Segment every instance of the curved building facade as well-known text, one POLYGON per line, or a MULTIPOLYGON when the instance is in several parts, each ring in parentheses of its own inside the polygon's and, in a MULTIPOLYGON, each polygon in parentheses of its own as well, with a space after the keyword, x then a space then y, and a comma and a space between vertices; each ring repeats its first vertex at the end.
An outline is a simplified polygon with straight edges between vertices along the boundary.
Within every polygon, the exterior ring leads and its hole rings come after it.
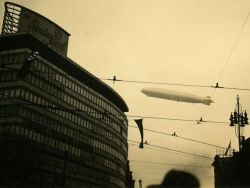
POLYGON ((0 67, 1 71, 0 78, 0 142, 1 146, 0 163, 1 172, 0 181, 2 186, 16 186, 23 187, 28 186, 61 187, 118 188, 130 187, 132 179, 128 179, 129 170, 127 158, 128 154, 127 134, 128 122, 124 112, 128 112, 128 107, 122 98, 111 88, 71 60, 66 55, 67 51, 68 33, 46 18, 22 6, 11 3, 5 3, 5 14, 2 33, 0 37, 0 67), (56 39, 48 33, 53 33, 61 37, 56 39), (18 29, 9 30, 11 24, 18 29), (25 20, 28 15, 30 20, 25 20))

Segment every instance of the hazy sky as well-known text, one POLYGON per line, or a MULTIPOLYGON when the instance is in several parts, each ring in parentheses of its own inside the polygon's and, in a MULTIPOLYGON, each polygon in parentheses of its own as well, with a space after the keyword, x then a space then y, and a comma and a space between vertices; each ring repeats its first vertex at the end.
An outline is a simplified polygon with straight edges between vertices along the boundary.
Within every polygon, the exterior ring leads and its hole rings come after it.
MULTIPOLYGON (((215 85, 218 81, 220 86, 243 88, 250 88, 250 52, 250 17, 246 20, 250 7, 250 0, 98 0, 16 0, 15 2, 33 10, 47 17, 62 27, 71 34, 69 45, 68 56, 98 78, 112 78, 115 74, 117 79, 182 84, 215 85)), ((184 119, 198 119, 227 122, 230 114, 235 108, 237 94, 239 94, 242 107, 250 113, 250 91, 232 90, 162 85, 129 83, 121 82, 112 83, 107 81, 107 83, 121 95, 128 105, 129 109, 128 115, 135 115, 184 119), (139 91, 145 87, 156 87, 192 93, 202 96, 211 96, 215 102, 209 106, 198 104, 183 103, 146 97, 139 91)), ((203 187, 213 187, 213 169, 211 165, 212 161, 193 157, 147 146, 143 149, 139 149, 137 144, 129 142, 129 158, 131 162, 131 168, 138 188, 138 180, 142 179, 143 187, 149 184, 159 183, 167 171, 173 168, 185 170, 193 173, 198 177, 203 187)), ((238 141, 233 128, 226 124, 186 122, 144 118, 144 128, 159 131, 170 134, 174 132, 181 136, 226 147, 231 139, 233 148, 238 149, 238 141)), ((214 157, 216 153, 216 148, 172 137, 145 131, 145 139, 150 144, 205 156, 214 157)), ((140 141, 139 130, 129 126, 129 133, 128 138, 131 140, 140 141)), ((2 21, 4 6, 4 1, 0 0, 0 17, 2 21)), ((132 117, 128 116, 129 125, 136 126, 132 117)), ((244 134, 248 137, 250 128, 246 126, 244 134)))

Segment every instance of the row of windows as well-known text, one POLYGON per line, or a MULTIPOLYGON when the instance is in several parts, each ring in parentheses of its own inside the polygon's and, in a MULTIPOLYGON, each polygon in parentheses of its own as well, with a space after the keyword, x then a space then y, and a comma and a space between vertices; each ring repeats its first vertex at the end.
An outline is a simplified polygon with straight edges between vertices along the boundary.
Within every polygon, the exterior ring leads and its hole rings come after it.
MULTIPOLYGON (((22 167, 17 169, 16 172, 19 173, 21 172, 23 177, 25 177, 24 183, 20 176, 14 176, 15 180, 20 185, 25 184, 29 184, 25 186, 30 187, 30 180, 32 185, 32 186, 45 187, 56 187, 61 186, 59 187, 90 188, 101 188, 100 182, 107 182, 109 176, 103 172, 101 172, 98 170, 92 169, 85 166, 70 162, 64 159, 57 158, 53 156, 44 155, 40 153, 32 154, 34 153, 27 153, 24 155, 16 153, 16 157, 24 157, 27 161, 22 161, 23 166, 28 165, 29 170, 24 170, 22 167), (94 177, 95 180, 91 184, 86 182, 86 177, 94 177), (58 162, 62 163, 64 167, 60 168, 58 167, 58 162), (99 186, 97 183, 99 179, 99 186), (38 167, 40 169, 35 169, 38 167)), ((18 165, 19 165, 15 163, 11 167, 18 165)), ((5 171, 5 176, 9 173, 5 171)), ((12 174, 8 175, 13 176, 13 172, 12 174)), ((7 161, 7 166, 9 163, 7 161)), ((13 179, 13 177, 9 178, 13 179)))
POLYGON ((41 96, 36 95, 33 93, 27 90, 21 89, 10 89, 8 90, 4 90, 0 91, 0 97, 5 98, 21 97, 21 98, 25 99, 35 106, 37 104, 42 106, 39 107, 45 108, 59 115, 60 116, 76 123, 83 127, 103 136, 104 136, 110 140, 111 140, 120 146, 122 146, 122 149, 127 152, 127 148, 125 144, 116 136, 111 133, 111 132, 107 130, 102 127, 95 124, 92 124, 88 121, 87 121, 80 116, 75 113, 76 112, 71 112, 67 109, 60 109, 54 110, 53 108, 57 107, 54 103, 50 102, 41 96))
MULTIPOLYGON (((123 122, 119 122, 119 124, 118 124, 112 119, 116 117, 106 112, 101 112, 87 105, 79 100, 64 92, 59 89, 56 89, 56 87, 45 82, 45 81, 38 78, 29 74, 28 73, 27 79, 34 85, 55 96, 58 98, 60 98, 65 102, 73 106, 81 112, 86 113, 91 116, 97 119, 101 119, 103 122, 104 120, 116 130, 120 133, 122 133, 122 135, 126 140, 127 136, 127 135, 124 129, 121 129, 120 125, 123 125, 123 122)), ((17 72, 12 70, 13 71, 6 71, 3 75, 3 73, 0 75, 4 80, 1 81, 6 81, 15 80, 16 78, 17 72)))
MULTIPOLYGON (((4 117, 17 114, 20 116, 37 123, 37 124, 41 124, 45 127, 41 130, 43 130, 45 135, 47 132, 51 132, 55 131, 61 133, 62 136, 66 138, 67 137, 74 138, 75 141, 77 141, 96 147, 94 139, 89 136, 78 130, 72 129, 61 124, 51 119, 37 113, 24 107, 23 106, 21 110, 16 108, 9 108, 5 107, 0 109, 0 116, 4 117), (44 130, 48 130, 45 134, 44 130)), ((103 146, 101 147, 103 148, 98 148, 113 155, 117 157, 120 156, 120 160, 124 163, 124 157, 118 154, 119 152, 114 149, 108 145, 103 143, 97 147, 103 146)), ((119 172, 123 175, 125 175, 125 171, 123 167, 122 167, 116 163, 113 162, 109 159, 104 159, 110 161, 105 163, 100 163, 100 165, 104 165, 115 170, 119 172)), ((91 155, 85 153, 81 153, 81 156, 88 160, 92 160, 93 159, 91 155)), ((67 149, 69 147, 64 145, 60 145, 57 147, 60 147, 62 151, 63 150, 67 149)), ((40 138, 40 136, 36 139, 42 139, 43 142, 44 138, 40 138)), ((100 162, 100 159, 95 160, 100 162)), ((78 142, 74 143, 78 145, 78 142)), ((33 137, 32 135, 29 136, 33 137)))
MULTIPOLYGON (((54 110, 54 108, 48 108, 46 109, 56 114, 73 122, 90 130, 103 136, 116 143, 118 146, 122 146, 122 149, 127 152, 127 147, 123 144, 121 145, 122 141, 116 136, 109 131, 105 129, 101 126, 91 123, 80 116, 73 112, 68 111, 68 109, 64 109, 54 110)), ((34 94, 34 93, 27 90, 24 90, 19 89, 15 90, 9 90, 8 92, 11 98, 11 94, 14 95, 16 94, 16 97, 20 97, 25 99, 30 102, 41 105, 43 107, 56 107, 55 103, 50 102, 42 97, 34 94)), ((105 151, 113 154, 117 153, 115 151, 111 151, 112 149, 106 145, 105 144, 104 148, 105 151)))
MULTIPOLYGON (((85 97, 92 102, 93 102, 98 105, 107 110, 110 114, 114 114, 116 116, 120 118, 122 117, 126 119, 126 117, 116 106, 112 105, 108 102, 104 101, 104 98, 97 96, 94 92, 82 85, 81 85, 74 80, 69 78, 65 73, 62 73, 56 70, 54 66, 49 65, 50 63, 45 60, 41 58, 38 58, 43 60, 36 60, 32 62, 31 67, 32 72, 33 72, 38 75, 50 82, 56 85, 60 85, 62 89, 66 87, 72 90, 80 95, 85 97)), ((26 50, 26 54, 25 52, 19 53, 15 52, 15 54, 1 55, 0 56, 0 65, 14 64, 22 62, 23 63, 27 59, 29 55, 26 50)), ((123 119, 120 120, 123 121, 123 119)))
MULTIPOLYGON (((34 130, 14 125, 10 126, 10 125, 7 126, 0 126, 0 135, 7 135, 14 134, 18 136, 22 136, 35 142, 39 144, 46 145, 51 148, 65 152, 66 150, 67 154, 70 154, 78 157, 82 157, 84 151, 80 149, 64 143, 64 142, 59 141, 47 136, 34 131, 34 130)), ((106 173, 82 166, 83 165, 78 165, 74 163, 67 162, 66 164, 58 163, 52 165, 50 160, 46 160, 44 168, 47 170, 54 172, 56 167, 57 172, 62 171, 63 168, 67 168, 67 174, 73 177, 81 178, 83 174, 83 176, 91 176, 98 179, 102 179, 107 181, 109 176, 106 175, 106 173)), ((116 179, 117 182, 121 181, 117 178, 113 177, 112 178, 116 179)), ((66 154, 65 157, 66 159, 66 154)))
POLYGON ((22 52, 18 51, 20 52, 15 52, 14 56, 13 54, 4 55, 0 54, 0 66, 3 67, 5 65, 13 64, 22 62, 26 61, 24 60, 27 59, 28 55, 23 52, 22 52))
MULTIPOLYGON (((84 134, 78 134, 80 133, 72 130, 68 131, 67 132, 67 128, 62 129, 62 126, 58 126, 58 128, 63 130, 64 134, 70 134, 69 136, 73 137, 82 141, 88 144, 94 145, 94 147, 96 147, 116 156, 121 159, 124 160, 124 158, 121 154, 111 147, 109 145, 99 142, 90 143, 91 139, 90 139, 86 136, 81 136, 84 134)), ((31 102, 34 100, 40 102, 38 103, 44 106, 55 106, 51 103, 47 102, 43 98, 39 98, 39 96, 34 95, 30 92, 24 92, 26 91, 19 89, 15 90, 11 89, 13 90, 3 90, 0 92, 2 96, 3 96, 7 98, 12 97, 16 97, 21 96, 27 100, 31 102)), ((36 120, 36 118, 38 122, 44 122, 44 124, 48 124, 45 119, 44 117, 39 117, 33 113, 29 114, 26 110, 22 110, 22 116, 27 118, 31 118, 32 120, 36 120)), ((104 129, 103 130, 95 125, 96 126, 92 126, 93 127, 95 127, 96 132, 103 133, 104 129)), ((116 167, 116 170, 120 171, 123 175, 124 174, 124 170, 120 167, 116 167)), ((115 137, 113 135, 112 137, 110 132, 106 131, 107 135, 108 133, 108 138, 111 139, 115 137)), ((91 125, 88 121, 88 123, 83 124, 91 130, 91 125)), ((114 168, 114 166, 112 162, 104 164, 108 164, 108 167, 114 168)), ((122 147, 127 153, 127 148, 123 143, 122 147)), ((115 139, 119 141, 118 137, 115 139)), ((3 108, 6 110, 9 108, 3 108)), ((52 124, 55 125, 55 123, 52 124)), ((40 139, 39 136, 38 139, 40 139)))
POLYGON ((58 187, 58 186, 62 187, 66 186, 64 187, 84 188, 103 188, 103 186, 93 185, 93 183, 90 184, 82 181, 80 180, 68 178, 64 177, 65 178, 58 177, 53 173, 45 171, 40 171, 42 172, 37 172, 37 175, 35 176, 33 176, 33 180, 39 182, 39 187, 43 187, 41 186, 48 187, 58 187), (47 185, 42 185, 45 184, 47 185))
POLYGON ((42 166, 46 166, 45 168, 49 171, 54 172, 57 174, 63 174, 65 170, 65 173, 66 175, 74 178, 80 179, 83 177, 87 177, 85 176, 97 178, 99 180, 107 181, 109 176, 108 175, 106 172, 99 170, 94 169, 80 163, 80 166, 78 162, 76 163, 71 160, 67 153, 65 153, 62 159, 58 160, 60 158, 55 158, 54 156, 42 155, 41 155, 37 158, 41 158, 43 160, 40 160, 42 166))
POLYGON ((48 172, 39 172, 37 175, 32 178, 38 182, 39 182, 39 187, 42 187, 41 182, 42 180, 43 184, 48 184, 43 187, 58 187, 58 186, 62 187, 66 186, 64 187, 84 188, 103 188, 103 186, 93 185, 93 183, 91 184, 87 184, 87 183, 76 179, 64 178, 56 177, 55 174, 48 172))
POLYGON ((65 74, 61 73, 51 66, 50 67, 49 63, 41 58, 43 60, 38 61, 34 61, 32 64, 32 72, 34 72, 39 75, 40 75, 47 80, 51 82, 56 84, 61 83, 63 86, 68 88, 72 90, 80 95, 85 97, 91 101, 105 109, 112 114, 113 114, 119 117, 119 116, 123 116, 125 119, 125 117, 122 113, 118 113, 119 110, 115 107, 107 102, 102 98, 94 94, 95 93, 88 88, 84 87, 72 79, 68 79, 70 78, 65 74))
POLYGON ((124 133, 124 129, 121 129, 120 125, 124 124, 122 123, 124 122, 119 121, 119 124, 111 119, 116 117, 109 114, 110 113, 101 112, 98 110, 94 108, 79 100, 79 98, 72 97, 72 96, 63 91, 57 90, 53 86, 46 84, 45 83, 44 80, 38 78, 29 74, 28 77, 28 81, 30 81, 33 85, 40 86, 41 89, 45 89, 45 91, 57 97, 63 99, 61 100, 76 108, 78 111, 86 113, 95 118, 107 121, 108 124, 112 126, 112 128, 113 128, 120 133, 123 131, 124 133), (45 88, 44 84, 45 85, 47 86, 45 88))
MULTIPOLYGON (((119 159, 124 162, 125 161, 126 161, 125 157, 116 149, 111 146, 101 142, 98 142, 98 144, 95 143, 97 142, 93 139, 95 138, 91 138, 88 136, 80 136, 82 135, 74 131, 76 133, 74 134, 72 133, 73 131, 67 131, 66 127, 65 129, 62 128, 66 135, 71 134, 68 136, 73 136, 77 139, 81 138, 83 142, 108 153, 111 154, 119 159)), ((36 122, 39 123, 45 122, 43 123, 49 123, 49 122, 45 120, 44 118, 37 113, 24 109, 22 109, 19 113, 21 116, 36 122), (43 118, 44 120, 43 122, 43 118)), ((13 113, 14 111, 9 108, 2 108, 2 109, 0 112, 3 111, 3 113, 7 113, 11 111, 13 113)), ((64 147, 66 146, 62 146, 62 149, 66 148, 64 147)), ((6 114, 3 115, 6 116, 6 114)), ((54 125, 52 124, 51 124, 52 126, 54 125)))
POLYGON ((100 164, 112 169, 117 172, 119 172, 124 178, 125 176, 125 172, 123 168, 119 165, 118 165, 114 162, 111 160, 107 158, 102 156, 103 155, 94 155, 96 156, 92 156, 93 161, 100 164))
POLYGON ((12 70, 8 70, 3 72, 2 70, 0 76, 0 80, 1 82, 8 81, 16 80, 17 74, 16 70, 15 72, 12 70))
MULTIPOLYGON (((87 140, 91 142, 87 144, 90 144, 96 148, 100 149, 110 154, 111 154, 116 157, 122 161, 126 161, 126 157, 125 159, 124 155, 121 154, 121 152, 109 145, 99 141, 98 143, 100 144, 96 144, 95 139, 94 138, 90 139, 87 140)), ((35 115, 35 113, 30 113, 34 115, 31 115, 32 119, 35 115)), ((57 113, 57 110, 56 111, 57 113)))
MULTIPOLYGON (((47 65, 43 62, 35 60, 37 61, 32 62, 32 71, 38 75, 42 75, 42 79, 49 81, 52 85, 56 86, 56 88, 40 82, 37 80, 34 84, 38 85, 41 88, 47 91, 51 91, 50 93, 54 94, 55 96, 59 97, 65 92, 64 87, 69 88, 75 92, 79 91, 78 94, 85 97, 92 102, 97 102, 98 105, 107 110, 108 114, 113 115, 118 118, 120 123, 124 126, 124 130, 126 132, 122 132, 122 135, 127 135, 127 129, 126 125, 124 124, 126 121, 126 116, 121 112, 114 106, 113 106, 107 102, 105 102, 103 98, 95 96, 90 90, 84 87, 80 87, 80 85, 75 82, 67 77, 65 75, 55 71, 51 66, 47 65), (78 89, 74 89, 73 85, 77 85, 78 89), (65 86, 66 85, 62 83, 71 83, 65 86), (65 80, 65 82, 60 82, 60 80, 65 80), (99 100, 91 100, 96 98, 99 100), (37 70, 37 66, 39 70, 37 70)), ((0 56, 0 65, 11 65, 16 70, 20 69, 21 64, 19 63, 21 62, 23 63, 28 56, 28 54, 23 54, 17 53, 19 54, 4 56, 0 56)), ((0 80, 4 81, 16 79, 16 73, 9 72, 8 74, 0 76, 0 80)), ((81 110, 89 112, 93 115, 101 113, 92 112, 91 110, 81 110)), ((119 127, 116 126, 116 124, 112 124, 118 131, 119 127)), ((77 104, 76 102, 69 104, 77 104)), ((79 97, 76 98, 79 100, 79 97)))
POLYGON ((66 151, 71 154, 79 157, 80 155, 81 157, 81 151, 80 149, 67 144, 63 142, 59 141, 47 136, 34 131, 30 129, 18 126, 1 126, 0 129, 0 133, 1 135, 8 134, 13 134, 21 136, 23 136, 38 143, 44 144, 57 150, 66 151))
POLYGON ((98 140, 95 140, 94 138, 93 142, 93 146, 98 149, 102 150, 106 152, 114 155, 115 153, 115 156, 118 156, 118 158, 123 159, 125 158, 118 152, 117 151, 117 150, 111 147, 107 144, 104 143, 98 140))
POLYGON ((114 184, 117 184, 121 187, 125 187, 124 182, 123 182, 119 180, 117 182, 117 178, 111 177, 110 175, 109 179, 109 183, 110 182, 114 184))

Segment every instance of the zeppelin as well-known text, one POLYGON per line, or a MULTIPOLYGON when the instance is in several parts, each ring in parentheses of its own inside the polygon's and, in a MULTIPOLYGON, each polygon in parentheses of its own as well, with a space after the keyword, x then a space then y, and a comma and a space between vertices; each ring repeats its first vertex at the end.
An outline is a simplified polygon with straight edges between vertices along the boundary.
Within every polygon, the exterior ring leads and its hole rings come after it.
POLYGON ((213 102, 209 96, 203 97, 195 95, 190 93, 182 92, 171 90, 156 88, 144 88, 140 91, 147 96, 151 97, 164 99, 176 101, 181 102, 195 103, 199 103, 207 105, 210 105, 210 103, 214 103, 213 102))

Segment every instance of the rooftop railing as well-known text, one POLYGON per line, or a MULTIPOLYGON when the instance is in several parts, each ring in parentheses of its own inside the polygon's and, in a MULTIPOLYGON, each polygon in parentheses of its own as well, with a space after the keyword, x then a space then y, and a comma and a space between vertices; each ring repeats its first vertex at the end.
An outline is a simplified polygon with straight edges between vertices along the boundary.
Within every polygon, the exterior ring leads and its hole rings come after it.
POLYGON ((19 24, 21 11, 21 7, 16 4, 7 2, 5 4, 5 10, 3 22, 2 31, 1 35, 2 34, 6 34, 17 33, 19 28, 19 24))

